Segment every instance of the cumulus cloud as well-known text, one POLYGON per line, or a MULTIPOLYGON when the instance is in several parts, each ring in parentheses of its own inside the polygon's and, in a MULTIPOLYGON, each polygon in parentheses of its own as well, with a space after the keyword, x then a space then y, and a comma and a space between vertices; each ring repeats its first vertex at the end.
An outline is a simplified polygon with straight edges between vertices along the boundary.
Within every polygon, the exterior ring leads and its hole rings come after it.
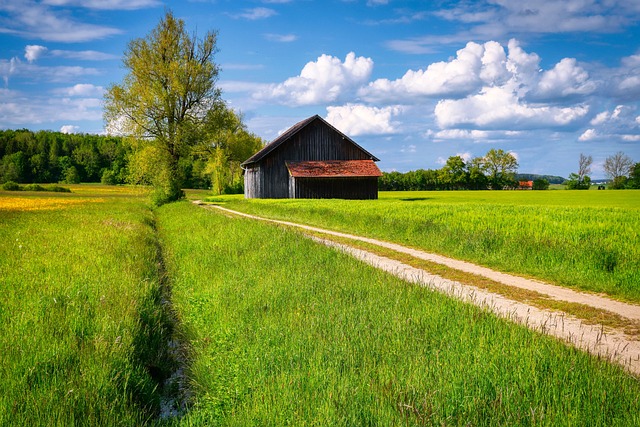
POLYGON ((356 104, 348 104, 344 106, 327 107, 327 115, 326 120, 338 129, 351 136, 382 134, 389 134, 397 132, 391 119, 401 113, 401 108, 397 106, 392 106, 380 108, 356 104))
POLYGON ((595 129, 587 129, 582 133, 578 139, 580 141, 588 141, 596 139, 598 135, 595 129))
POLYGON ((640 120, 638 120, 636 105, 620 105, 615 106, 612 110, 606 110, 599 113, 589 122, 593 128, 586 129, 579 138, 579 141, 588 141, 597 139, 611 141, 616 140, 628 142, 634 142, 640 140, 640 120))
POLYGON ((341 99, 346 93, 350 93, 369 79, 373 68, 373 62, 370 58, 356 57, 355 53, 349 52, 343 63, 339 58, 324 54, 315 61, 307 63, 299 75, 288 79, 284 83, 270 85, 265 89, 256 93, 254 97, 258 99, 274 101, 291 106, 310 105, 331 102, 341 99))
POLYGON ((78 129, 79 131, 79 127, 74 125, 63 125, 62 127, 61 125, 60 131, 61 133, 70 134, 75 133, 78 129))
POLYGON ((484 46, 470 41, 464 48, 457 51, 456 59, 446 62, 438 62, 431 64, 424 70, 408 70, 401 79, 393 81, 386 79, 379 79, 371 83, 360 91, 361 96, 371 99, 387 98, 398 99, 408 96, 436 96, 453 95, 468 92, 479 87, 481 81, 479 77, 484 50, 484 46))
POLYGON ((517 97, 515 93, 505 88, 495 87, 486 87, 479 94, 470 96, 459 100, 440 100, 435 108, 436 121, 441 128, 452 128, 469 126, 484 129, 529 129, 568 126, 585 117, 589 110, 587 106, 581 105, 570 107, 558 107, 546 105, 528 105, 517 97))
POLYGON ((596 83, 588 79, 589 75, 582 67, 578 66, 574 58, 564 58, 550 70, 544 72, 541 77, 537 88, 538 96, 545 98, 549 98, 564 97, 574 95, 585 95, 593 93, 596 89, 596 83))
MULTIPOLYGON (((359 91, 359 95, 370 101, 382 101, 395 102, 409 98, 418 99, 422 97, 461 97, 475 92, 484 87, 503 86, 507 85, 522 96, 535 88, 539 78, 539 65, 540 59, 537 54, 525 52, 519 45, 518 41, 513 39, 508 42, 508 55, 502 45, 495 41, 489 41, 483 44, 469 42, 464 48, 457 51, 456 56, 452 60, 433 63, 423 70, 408 70, 402 78, 396 80, 378 79, 359 91)), ((557 82, 554 87, 559 87, 562 82, 557 82)), ((554 81, 551 76, 546 80, 554 81)))
POLYGON ((43 46, 37 45, 27 45, 25 48, 25 53, 24 57, 26 58, 28 62, 32 62, 37 60, 47 52, 47 48, 43 46))

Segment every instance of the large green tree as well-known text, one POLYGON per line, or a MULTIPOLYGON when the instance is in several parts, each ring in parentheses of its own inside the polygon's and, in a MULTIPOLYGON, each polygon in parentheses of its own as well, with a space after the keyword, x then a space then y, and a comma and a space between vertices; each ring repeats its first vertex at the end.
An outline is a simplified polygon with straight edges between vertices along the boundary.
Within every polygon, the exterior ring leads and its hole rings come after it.
POLYGON ((133 138, 135 157, 130 164, 137 168, 132 175, 134 180, 146 181, 154 186, 154 201, 159 204, 183 198, 184 194, 181 189, 182 179, 178 170, 180 160, 191 156, 192 147, 198 143, 202 128, 207 119, 208 111, 216 105, 221 94, 216 85, 219 69, 214 60, 214 55, 217 51, 217 32, 211 31, 200 39, 187 33, 184 22, 168 11, 157 26, 146 37, 130 41, 122 62, 128 71, 121 83, 110 86, 105 95, 105 119, 107 126, 133 138))
POLYGON ((492 149, 483 157, 483 166, 487 174, 487 178, 493 190, 496 190, 515 185, 515 174, 518 167, 518 163, 514 155, 501 149, 492 149))

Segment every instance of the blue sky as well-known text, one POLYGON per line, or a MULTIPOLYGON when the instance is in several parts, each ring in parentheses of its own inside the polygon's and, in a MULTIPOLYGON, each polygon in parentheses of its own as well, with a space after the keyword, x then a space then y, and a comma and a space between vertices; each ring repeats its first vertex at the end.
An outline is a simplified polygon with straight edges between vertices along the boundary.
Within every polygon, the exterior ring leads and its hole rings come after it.
POLYGON ((219 31, 217 62, 222 69, 218 83, 228 104, 243 113, 249 130, 269 141, 298 121, 317 113, 381 159, 380 166, 385 171, 440 167, 449 156, 476 157, 495 147, 511 152, 518 158, 520 172, 567 176, 577 170, 580 153, 593 156, 592 178, 604 178, 602 166, 606 157, 621 150, 640 163, 640 0, 548 0, 410 1, 388 0, 261 0, 249 1, 215 0, 172 1, 142 0, 0 0, 0 129, 48 129, 69 132, 103 133, 102 95, 109 84, 120 82, 125 72, 120 61, 129 40, 147 35, 169 8, 185 22, 189 31, 203 35, 209 30, 219 31))

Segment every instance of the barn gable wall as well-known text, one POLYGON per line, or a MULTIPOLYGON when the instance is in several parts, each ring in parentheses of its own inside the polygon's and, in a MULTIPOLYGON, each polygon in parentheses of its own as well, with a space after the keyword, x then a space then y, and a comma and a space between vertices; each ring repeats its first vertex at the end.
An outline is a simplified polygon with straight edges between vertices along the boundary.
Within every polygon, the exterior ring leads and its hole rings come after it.
POLYGON ((285 142, 256 163, 248 166, 245 172, 245 197, 250 198, 258 197, 263 198, 283 198, 294 197, 289 190, 289 174, 285 162, 290 161, 335 160, 365 160, 370 159, 371 155, 344 138, 342 134, 318 120, 314 120, 285 142))

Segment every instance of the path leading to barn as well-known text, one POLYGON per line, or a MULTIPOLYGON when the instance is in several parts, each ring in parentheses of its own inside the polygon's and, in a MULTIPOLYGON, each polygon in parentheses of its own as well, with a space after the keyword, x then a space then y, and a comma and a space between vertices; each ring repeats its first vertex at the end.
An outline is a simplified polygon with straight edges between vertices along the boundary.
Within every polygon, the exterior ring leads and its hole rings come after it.
MULTIPOLYGON (((405 280, 443 292, 451 296, 491 310, 501 316, 547 334, 560 338, 573 345, 594 354, 619 363, 635 374, 640 375, 640 341, 629 336, 619 329, 596 324, 587 324, 580 320, 561 311, 543 309, 499 295, 483 289, 433 275, 422 269, 413 267, 402 262, 345 244, 322 238, 312 236, 316 241, 339 249, 367 263, 397 276, 405 280)), ((364 242, 409 255, 415 258, 437 263, 464 272, 484 277, 505 285, 537 292, 553 299, 590 306, 636 322, 640 321, 640 306, 617 301, 601 296, 579 292, 565 288, 492 270, 488 268, 392 243, 285 221, 269 219, 232 210, 216 205, 202 205, 208 208, 213 208, 230 214, 292 227, 336 237, 364 242)))

